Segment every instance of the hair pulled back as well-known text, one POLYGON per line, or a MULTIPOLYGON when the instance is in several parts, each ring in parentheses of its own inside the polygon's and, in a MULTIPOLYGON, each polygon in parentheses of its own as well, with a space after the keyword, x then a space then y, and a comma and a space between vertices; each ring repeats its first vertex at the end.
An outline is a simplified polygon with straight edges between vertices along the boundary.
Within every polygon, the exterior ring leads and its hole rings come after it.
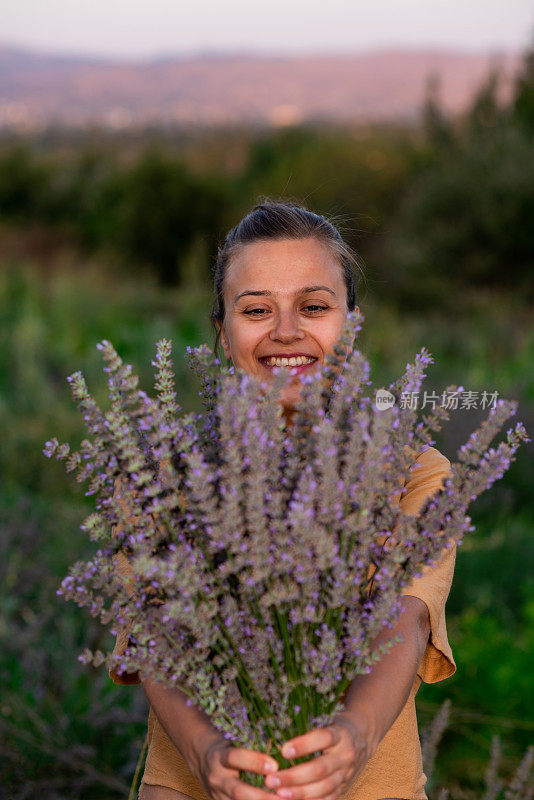
POLYGON ((272 201, 266 198, 259 203, 233 228, 229 231, 223 245, 219 248, 214 270, 214 292, 215 296, 210 318, 216 334, 215 350, 219 344, 220 328, 224 320, 225 312, 223 293, 225 278, 229 264, 239 248, 252 242, 285 239, 297 239, 314 237, 329 248, 341 266, 347 294, 347 308, 349 312, 355 308, 356 296, 356 287, 355 274, 361 271, 359 260, 354 252, 344 241, 338 230, 329 219, 313 212, 293 201, 272 201))

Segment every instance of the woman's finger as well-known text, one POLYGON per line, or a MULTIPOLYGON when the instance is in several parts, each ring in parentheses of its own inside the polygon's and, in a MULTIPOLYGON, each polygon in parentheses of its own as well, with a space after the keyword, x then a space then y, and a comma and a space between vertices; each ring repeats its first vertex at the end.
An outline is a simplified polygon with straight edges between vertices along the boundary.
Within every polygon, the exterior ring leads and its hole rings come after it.
POLYGON ((336 771, 342 767, 342 761, 333 754, 323 754, 303 763, 294 766, 280 771, 272 775, 267 776, 265 780, 265 785, 270 788, 276 788, 278 792, 280 788, 297 786, 324 780, 336 771))
POLYGON ((274 796, 272 793, 258 787, 253 786, 227 773, 223 779, 220 786, 221 792, 231 800, 273 800, 274 796))
POLYGON ((290 800, 319 800, 317 799, 325 800, 326 797, 342 794, 339 790, 343 783, 340 773, 335 773, 324 780, 300 786, 296 786, 290 790, 291 792, 290 800))
POLYGON ((344 771, 337 769, 329 772, 319 780, 312 780, 296 783, 292 783, 277 790, 277 797, 284 798, 287 800, 303 800, 303 798, 319 798, 323 799, 330 794, 335 793, 344 782, 344 771))
POLYGON ((319 751, 324 750, 338 743, 341 737, 341 732, 334 726, 317 728, 287 741, 282 747, 281 751, 283 756, 288 759, 293 759, 319 751))
POLYGON ((256 773, 266 775, 278 770, 278 764, 275 759, 258 751, 245 748, 232 746, 224 749, 221 753, 220 757, 222 765, 230 769, 245 770, 256 773))

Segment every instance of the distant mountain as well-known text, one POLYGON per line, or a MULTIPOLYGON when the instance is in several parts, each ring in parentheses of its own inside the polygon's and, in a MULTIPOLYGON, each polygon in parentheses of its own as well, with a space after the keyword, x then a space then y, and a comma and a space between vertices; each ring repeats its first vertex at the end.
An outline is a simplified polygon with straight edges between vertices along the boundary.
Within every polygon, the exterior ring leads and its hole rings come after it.
POLYGON ((51 124, 78 126, 98 124, 115 128, 162 123, 189 123, 216 124, 250 122, 285 125, 305 120, 376 121, 414 119, 420 111, 429 78, 439 75, 441 104, 446 111, 456 114, 462 110, 493 67, 497 66, 503 74, 502 91, 507 94, 520 60, 519 54, 505 53, 489 55, 432 50, 384 50, 352 55, 325 55, 290 57, 239 55, 205 55, 159 59, 150 61, 115 61, 40 54, 11 47, 0 47, 0 126, 30 131, 51 124))

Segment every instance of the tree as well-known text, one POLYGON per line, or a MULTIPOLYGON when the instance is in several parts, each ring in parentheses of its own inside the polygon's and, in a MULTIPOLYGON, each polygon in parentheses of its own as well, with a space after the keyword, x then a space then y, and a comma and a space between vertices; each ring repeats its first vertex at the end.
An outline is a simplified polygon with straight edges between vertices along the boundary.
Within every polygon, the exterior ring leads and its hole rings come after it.
POLYGON ((526 53, 524 57, 522 70, 517 79, 515 86, 515 97, 513 105, 513 114, 516 121, 526 129, 534 134, 534 42, 526 53))
POLYGON ((210 180, 195 175, 181 162, 156 151, 150 151, 144 155, 136 165, 123 175, 117 204, 114 210, 115 228, 115 242, 126 258, 138 262, 143 262, 155 269, 161 282, 168 285, 181 282, 181 266, 200 235, 213 236, 220 228, 228 198, 224 185, 215 179, 210 180))

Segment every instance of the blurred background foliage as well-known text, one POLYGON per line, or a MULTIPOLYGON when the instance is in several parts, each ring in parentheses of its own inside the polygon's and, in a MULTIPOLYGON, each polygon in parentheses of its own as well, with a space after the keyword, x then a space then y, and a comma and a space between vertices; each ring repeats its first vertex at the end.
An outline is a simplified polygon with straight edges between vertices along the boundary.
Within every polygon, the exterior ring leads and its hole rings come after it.
MULTIPOLYGON (((80 666, 75 657, 85 647, 111 647, 113 639, 79 609, 56 598, 55 592, 70 563, 92 552, 78 526, 92 506, 82 487, 69 481, 59 464, 46 462, 41 450, 53 434, 76 447, 84 435, 82 420, 70 397, 65 377, 81 368, 97 401, 106 404, 106 387, 96 343, 106 337, 137 370, 147 391, 153 387, 151 360, 159 337, 172 338, 183 407, 196 408, 197 390, 182 360, 186 345, 213 340, 208 324, 213 260, 226 231, 262 196, 293 198, 334 219, 365 265, 357 300, 367 319, 360 337, 377 387, 392 382, 424 344, 436 357, 424 388, 441 390, 450 383, 519 400, 518 415, 532 438, 534 425, 534 53, 527 53, 512 96, 504 105, 498 100, 499 74, 490 74, 463 118, 449 119, 440 110, 438 85, 431 83, 421 121, 411 126, 343 127, 310 124, 280 129, 154 129, 138 132, 50 130, 28 137, 0 136, 0 419, 1 423, 0 568, 0 785, 10 798, 126 798, 146 729, 147 703, 139 687, 115 687, 104 672, 80 666)), ((446 785, 454 797, 479 798, 493 734, 503 736, 503 778, 512 773, 533 735, 534 614, 533 443, 523 446, 509 473, 471 508, 476 530, 461 546, 448 607, 449 636, 459 671, 442 685, 422 686, 417 697, 420 722, 425 726, 446 697, 452 700, 451 718, 432 777, 430 791, 446 785)), ((450 458, 487 413, 475 409, 453 412, 436 445, 450 458)))

